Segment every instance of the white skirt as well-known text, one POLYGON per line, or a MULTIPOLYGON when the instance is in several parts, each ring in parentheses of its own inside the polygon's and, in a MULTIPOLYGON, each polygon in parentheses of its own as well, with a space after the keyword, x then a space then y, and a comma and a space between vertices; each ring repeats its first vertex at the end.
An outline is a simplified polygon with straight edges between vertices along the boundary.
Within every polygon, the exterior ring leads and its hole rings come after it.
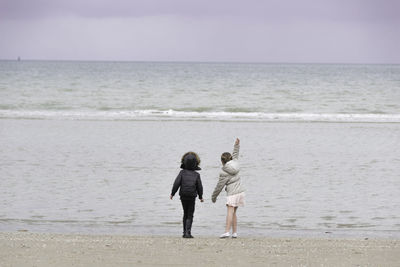
POLYGON ((236 207, 240 206, 244 206, 245 202, 245 194, 246 193, 242 192, 241 193, 229 196, 227 196, 227 200, 226 205, 229 206, 236 207))

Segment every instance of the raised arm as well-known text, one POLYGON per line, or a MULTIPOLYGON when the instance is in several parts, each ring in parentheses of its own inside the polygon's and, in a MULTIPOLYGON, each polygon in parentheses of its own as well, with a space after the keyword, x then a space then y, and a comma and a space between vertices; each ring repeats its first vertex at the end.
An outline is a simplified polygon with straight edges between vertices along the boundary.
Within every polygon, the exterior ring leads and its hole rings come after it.
POLYGON ((236 159, 237 160, 239 156, 240 142, 239 138, 237 138, 235 142, 233 151, 232 155, 232 159, 236 159))

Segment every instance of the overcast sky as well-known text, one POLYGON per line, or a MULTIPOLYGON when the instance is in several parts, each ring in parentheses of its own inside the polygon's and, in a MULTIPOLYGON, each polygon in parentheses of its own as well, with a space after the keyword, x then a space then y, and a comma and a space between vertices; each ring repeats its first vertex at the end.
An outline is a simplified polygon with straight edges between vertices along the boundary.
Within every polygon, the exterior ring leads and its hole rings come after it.
POLYGON ((16 59, 19 55, 22 59, 103 60, 165 61, 228 61, 251 62, 295 62, 338 63, 400 63, 400 0, 198 0, 0 0, 0 59, 16 59))

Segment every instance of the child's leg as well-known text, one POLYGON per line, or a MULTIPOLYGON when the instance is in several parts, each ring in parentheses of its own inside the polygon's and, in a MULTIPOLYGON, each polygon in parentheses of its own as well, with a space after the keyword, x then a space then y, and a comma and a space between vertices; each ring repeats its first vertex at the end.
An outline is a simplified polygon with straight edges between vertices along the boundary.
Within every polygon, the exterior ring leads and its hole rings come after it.
POLYGON ((192 200, 188 202, 187 218, 186 223, 186 229, 189 235, 191 234, 191 229, 194 215, 195 209, 195 200, 192 200))
POLYGON ((234 207, 230 206, 227 206, 227 213, 226 220, 226 224, 225 233, 230 232, 230 230, 232 226, 233 219, 234 207))
POLYGON ((232 224, 232 231, 233 233, 237 233, 237 217, 236 212, 238 208, 239 207, 234 207, 233 217, 232 224))
POLYGON ((181 199, 183 211, 183 234, 185 234, 186 230, 186 222, 188 215, 188 205, 187 201, 181 199))
POLYGON ((184 213, 183 218, 183 233, 185 236, 188 235, 190 236, 193 219, 193 215, 195 210, 195 199, 181 199, 183 209, 184 213))

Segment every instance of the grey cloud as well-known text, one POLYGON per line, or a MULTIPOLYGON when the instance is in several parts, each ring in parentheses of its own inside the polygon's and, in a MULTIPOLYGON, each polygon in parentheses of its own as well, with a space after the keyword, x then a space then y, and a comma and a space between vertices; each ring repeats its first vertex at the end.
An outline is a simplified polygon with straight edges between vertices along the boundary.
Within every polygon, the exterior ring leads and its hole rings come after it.
POLYGON ((378 20, 400 20, 400 1, 394 0, 305 0, 301 1, 295 0, 219 0, 138 0, 49 0, 0 0, 0 19, 27 19, 49 17, 69 16, 102 18, 103 17, 133 17, 170 15, 196 17, 232 16, 240 18, 270 20, 304 19, 313 20, 378 20))
POLYGON ((400 54, 398 50, 400 43, 400 1, 384 0, 292 0, 248 0, 244 1, 226 0, 158 0, 135 1, 121 0, 108 1, 101 0, 0 0, 0 59, 12 59, 20 56, 25 59, 149 60, 186 61, 246 61, 269 62, 333 62, 368 63, 400 63, 400 54))
POLYGON ((307 22, 297 23, 266 23, 262 22, 212 19, 207 20, 181 19, 175 17, 162 16, 158 17, 93 19, 83 18, 64 18, 34 21, 30 23, 9 21, 0 25, 0 33, 6 37, 7 42, 0 42, 0 58, 15 58, 19 56, 25 59, 117 60, 184 61, 222 61, 289 62, 372 63, 400 63, 398 48, 400 44, 400 35, 395 35, 395 29, 389 28, 382 24, 373 24, 368 27, 360 27, 356 24, 329 22, 315 24, 307 22))

